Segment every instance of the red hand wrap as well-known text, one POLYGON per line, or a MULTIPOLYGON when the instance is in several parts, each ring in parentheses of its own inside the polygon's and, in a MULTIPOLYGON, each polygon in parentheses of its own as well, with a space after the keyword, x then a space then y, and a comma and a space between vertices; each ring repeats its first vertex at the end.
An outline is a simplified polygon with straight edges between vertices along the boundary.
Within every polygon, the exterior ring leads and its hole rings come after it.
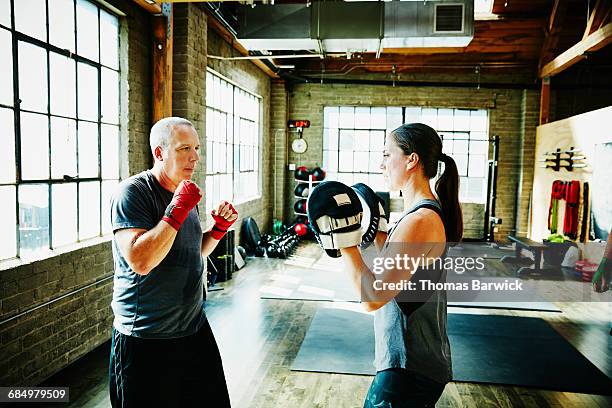
MULTIPOLYGON (((219 240, 225 235, 227 231, 235 221, 237 218, 231 221, 230 221, 219 215, 211 214, 215 222, 210 233, 213 239, 219 240)), ((228 204, 233 214, 238 214, 234 207, 230 204, 228 204)))
POLYGON ((198 203, 202 196, 200 190, 196 184, 188 180, 184 180, 177 186, 172 200, 168 206, 162 219, 165 221, 178 231, 189 213, 198 203))

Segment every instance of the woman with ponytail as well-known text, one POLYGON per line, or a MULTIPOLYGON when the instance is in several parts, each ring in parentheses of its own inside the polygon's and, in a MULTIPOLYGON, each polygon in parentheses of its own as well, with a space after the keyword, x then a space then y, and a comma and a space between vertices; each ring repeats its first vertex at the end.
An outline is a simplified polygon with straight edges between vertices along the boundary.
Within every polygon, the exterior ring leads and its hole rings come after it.
POLYGON ((441 288, 446 281, 444 262, 435 262, 445 259, 447 244, 461 241, 463 230, 462 215, 459 200, 459 176, 454 160, 442 152, 442 142, 435 130, 423 123, 404 124, 393 131, 386 140, 381 169, 390 190, 403 192, 404 211, 395 225, 388 233, 379 232, 376 241, 379 252, 369 267, 357 246, 341 249, 342 256, 353 283, 361 295, 364 309, 374 311, 375 341, 375 365, 377 373, 364 402, 364 407, 434 407, 446 385, 452 378, 450 347, 447 332, 447 312, 446 291, 441 288), (441 162, 445 168, 435 184, 435 195, 429 181, 438 175, 441 162))

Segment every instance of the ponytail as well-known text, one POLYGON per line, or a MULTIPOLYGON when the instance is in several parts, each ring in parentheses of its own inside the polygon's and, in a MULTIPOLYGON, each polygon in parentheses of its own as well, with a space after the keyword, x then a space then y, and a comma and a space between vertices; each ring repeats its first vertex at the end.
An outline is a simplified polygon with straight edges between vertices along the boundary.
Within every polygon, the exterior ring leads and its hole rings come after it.
POLYGON ((459 176, 455 161, 449 156, 442 152, 442 140, 436 131, 429 126, 421 123, 411 123, 402 125, 393 131, 391 135, 396 143, 406 155, 416 152, 419 156, 425 177, 432 180, 438 173, 439 161, 444 162, 444 172, 436 182, 435 189, 442 208, 447 242, 459 242, 463 235, 463 220, 461 208, 459 202, 459 176))
POLYGON ((457 167, 453 158, 443 153, 442 152, 440 159, 444 164, 444 172, 436 182, 435 189, 441 205, 444 216, 444 221, 447 239, 448 242, 458 242, 462 239, 463 231, 463 223, 462 212, 459 201, 459 177, 457 167))

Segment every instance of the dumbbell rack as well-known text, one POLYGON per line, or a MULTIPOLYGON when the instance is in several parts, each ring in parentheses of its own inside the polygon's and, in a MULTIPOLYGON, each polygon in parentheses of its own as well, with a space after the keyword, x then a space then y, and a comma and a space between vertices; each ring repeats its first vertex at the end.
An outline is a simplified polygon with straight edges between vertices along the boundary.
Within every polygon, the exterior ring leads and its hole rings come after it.
MULTIPOLYGON (((294 193, 294 197, 296 200, 296 202, 303 199, 307 200, 310 195, 312 191, 313 186, 321 182, 321 181, 314 180, 314 179, 313 175, 309 175, 309 181, 296 179, 295 178, 296 186, 300 184, 308 184, 308 194, 306 197, 296 196, 294 193)), ((296 212, 294 209, 294 213, 297 217, 298 215, 307 216, 307 214, 306 213, 302 213, 296 212)), ((295 206, 295 201, 293 206, 294 208, 295 206)), ((294 190, 295 192, 295 188, 294 186, 294 190)))

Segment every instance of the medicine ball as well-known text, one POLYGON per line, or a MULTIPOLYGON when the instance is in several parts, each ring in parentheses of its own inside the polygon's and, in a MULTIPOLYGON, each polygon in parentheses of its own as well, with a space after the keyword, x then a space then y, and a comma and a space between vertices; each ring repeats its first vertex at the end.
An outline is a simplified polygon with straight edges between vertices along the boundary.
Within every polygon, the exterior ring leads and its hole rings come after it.
POLYGON ((294 208, 295 212, 298 213, 305 214, 306 212, 306 200, 304 199, 300 199, 302 200, 299 200, 295 203, 294 208))
POLYGON ((297 224, 308 224, 308 220, 307 216, 301 215, 300 215, 296 217, 294 223, 297 224))
POLYGON ((308 181, 310 173, 306 167, 304 166, 299 166, 295 171, 295 177, 297 180, 301 180, 308 181))
POLYGON ((313 169, 312 173, 311 173, 316 181, 322 181, 324 180, 326 175, 325 171, 320 168, 321 167, 317 167, 313 169))
POLYGON ((294 191, 295 196, 300 197, 308 197, 309 192, 308 185, 308 184, 303 183, 299 183, 296 187, 294 191))
POLYGON ((305 224, 299 223, 295 225, 294 228, 295 233, 299 236, 303 236, 307 234, 308 230, 305 224))

